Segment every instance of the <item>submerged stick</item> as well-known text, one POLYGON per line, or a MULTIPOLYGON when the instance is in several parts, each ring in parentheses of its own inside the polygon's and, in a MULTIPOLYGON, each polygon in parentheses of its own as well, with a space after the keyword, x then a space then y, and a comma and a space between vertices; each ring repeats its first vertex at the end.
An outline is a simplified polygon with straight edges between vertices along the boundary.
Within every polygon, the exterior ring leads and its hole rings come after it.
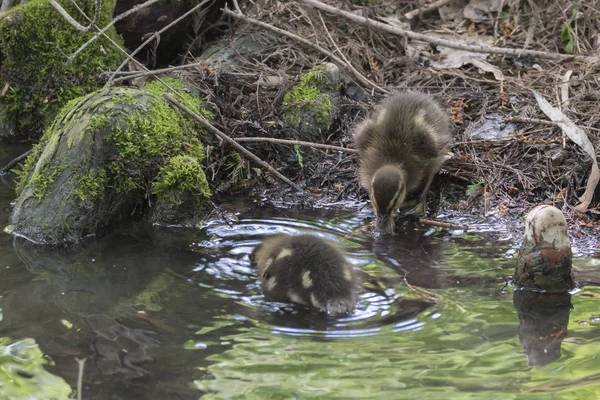
POLYGON ((470 229, 470 227, 466 225, 461 225, 448 222, 438 221, 424 218, 420 218, 419 223, 426 225, 444 228, 449 229, 457 229, 466 231, 470 229))
POLYGON ((78 369, 77 390, 77 398, 78 400, 82 400, 83 378, 84 369, 86 360, 88 359, 84 358, 82 359, 76 358, 75 359, 78 364, 78 369))
POLYGON ((509 48, 505 48, 483 45, 470 45, 450 40, 438 38, 417 33, 373 20, 323 3, 317 0, 299 0, 300 2, 310 6, 348 19, 357 23, 371 27, 399 36, 406 37, 410 39, 424 41, 431 44, 443 46, 450 48, 478 53, 510 55, 520 57, 535 57, 543 59, 550 59, 563 61, 574 60, 593 62, 599 59, 596 57, 577 55, 571 55, 532 50, 509 48))
POLYGON ((180 109, 188 114, 221 139, 227 142, 259 165, 265 168, 275 176, 299 192, 304 192, 304 190, 276 170, 270 165, 245 148, 215 127, 207 120, 197 114, 176 100, 169 94, 165 93, 163 96, 170 102, 180 109))
POLYGON ((266 142, 279 144, 294 145, 304 146, 322 149, 338 151, 352 153, 358 153, 358 150, 354 149, 331 145, 310 142, 294 140, 272 138, 254 137, 245 137, 243 138, 235 138, 234 140, 237 142, 266 142))
POLYGON ((5 166, 0 170, 0 173, 4 174, 11 170, 14 167, 22 160, 29 156, 33 151, 33 149, 30 149, 30 150, 26 152, 12 160, 5 166))

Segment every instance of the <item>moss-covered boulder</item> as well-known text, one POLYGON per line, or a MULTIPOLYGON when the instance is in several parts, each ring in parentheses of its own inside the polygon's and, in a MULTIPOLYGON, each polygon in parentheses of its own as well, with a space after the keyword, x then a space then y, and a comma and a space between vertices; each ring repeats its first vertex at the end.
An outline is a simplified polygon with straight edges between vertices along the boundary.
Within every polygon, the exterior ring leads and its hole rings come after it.
MULTIPOLYGON (((0 78, 7 91, 0 98, 0 138, 16 134, 37 135, 50 123, 64 105, 70 100, 98 89, 97 77, 99 72, 111 69, 118 65, 123 59, 123 55, 106 37, 100 37, 69 62, 69 58, 78 48, 95 34, 94 30, 86 33, 78 31, 65 20, 52 6, 48 0, 33 0, 15 7, 0 18, 0 45, 1 59, 0 78)), ((104 0, 99 26, 103 26, 111 22, 116 0, 104 0)), ((70 0, 57 0, 71 16, 86 27, 88 23, 70 0)), ((87 16, 94 16, 94 0, 84 0, 76 2, 87 16)), ((122 45, 122 41, 111 27, 106 33, 115 42, 122 45)))
MULTIPOLYGON (((201 130, 195 121, 182 116, 161 97, 162 88, 156 81, 144 89, 120 88, 103 89, 70 102, 45 132, 43 138, 26 161, 19 175, 16 188, 18 196, 11 218, 10 232, 36 242, 51 243, 76 243, 86 236, 101 233, 116 223, 130 220, 135 217, 147 217, 153 222, 191 226, 200 223, 209 207, 210 192, 203 170, 202 163, 205 153, 196 133, 201 130)), ((186 105, 209 119, 211 114, 203 108, 198 98, 185 94, 178 80, 168 79, 169 84, 183 94, 186 105)))
POLYGON ((327 63, 315 67, 301 78, 285 95, 283 99, 282 109, 283 115, 287 123, 299 131, 303 140, 317 140, 322 139, 329 129, 337 113, 337 109, 340 99, 340 91, 341 83, 340 72, 336 65, 331 63, 327 63))

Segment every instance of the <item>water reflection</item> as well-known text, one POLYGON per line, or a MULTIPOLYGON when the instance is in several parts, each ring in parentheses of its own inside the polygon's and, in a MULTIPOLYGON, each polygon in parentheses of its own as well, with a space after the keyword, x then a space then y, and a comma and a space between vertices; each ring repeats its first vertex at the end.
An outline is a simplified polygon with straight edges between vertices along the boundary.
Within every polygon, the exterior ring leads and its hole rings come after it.
POLYGON ((513 295, 513 302, 519 319, 518 334, 520 343, 527 356, 529 366, 538 367, 550 364, 561 357, 561 345, 566 336, 570 313, 572 309, 571 294, 567 292, 553 294, 536 292, 531 290, 517 289, 513 295))

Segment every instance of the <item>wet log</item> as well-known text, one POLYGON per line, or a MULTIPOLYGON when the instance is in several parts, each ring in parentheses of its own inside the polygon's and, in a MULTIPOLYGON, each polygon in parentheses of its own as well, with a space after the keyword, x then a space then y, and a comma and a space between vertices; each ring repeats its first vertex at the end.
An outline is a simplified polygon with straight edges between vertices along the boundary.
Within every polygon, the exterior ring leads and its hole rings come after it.
POLYGON ((531 210, 527 217, 524 240, 518 257, 513 280, 515 284, 523 287, 551 292, 557 292, 568 291, 574 287, 572 275, 572 252, 567 230, 566 220, 561 211, 554 207, 546 205, 540 205, 531 210))
MULTIPOLYGON (((193 121, 184 119, 155 92, 156 87, 148 85, 146 91, 130 88, 104 89, 76 100, 68 105, 59 115, 25 163, 17 187, 18 197, 11 216, 9 232, 39 243, 78 243, 87 236, 101 234, 116 224, 148 217, 152 222, 169 224, 194 225, 200 223, 209 207, 210 192, 200 163, 204 157, 204 149, 195 134, 200 128, 193 121)), ((190 96, 188 100, 198 112, 202 113, 200 102, 190 96)))

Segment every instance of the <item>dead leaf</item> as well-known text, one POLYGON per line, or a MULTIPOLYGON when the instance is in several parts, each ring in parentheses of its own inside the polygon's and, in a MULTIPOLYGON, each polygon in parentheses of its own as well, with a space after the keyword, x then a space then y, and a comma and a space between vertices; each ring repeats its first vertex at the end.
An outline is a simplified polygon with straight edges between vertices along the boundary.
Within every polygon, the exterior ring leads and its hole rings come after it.
POLYGON ((580 204, 575 207, 576 211, 585 213, 593 197, 594 192, 597 185, 600 180, 600 170, 596 158, 595 149, 590 141, 586 132, 574 123, 560 110, 554 107, 542 96, 538 93, 534 91, 534 95, 540 108, 550 119, 558 124, 566 135, 575 143, 581 147, 592 159, 592 167, 590 175, 588 178, 586 189, 583 195, 579 198, 580 204))
MULTIPOLYGON (((439 54, 438 60, 433 60, 431 64, 432 67, 437 69, 444 68, 456 69, 461 67, 466 64, 472 63, 474 59, 485 60, 488 55, 483 53, 476 53, 468 51, 449 48, 442 46, 438 46, 439 54)), ((466 35, 459 35, 461 36, 446 34, 430 34, 433 36, 470 45, 490 45, 493 40, 491 36, 485 35, 474 37, 470 37, 466 35)))
POLYGON ((504 0, 470 0, 466 7, 464 8, 463 13, 464 18, 468 19, 474 22, 479 23, 488 18, 491 13, 499 12, 504 4, 504 0))
POLYGON ((500 69, 484 60, 477 59, 473 59, 472 58, 471 63, 472 64, 481 70, 485 71, 483 72, 488 72, 493 74, 495 79, 498 81, 503 81, 504 79, 503 73, 500 69))

